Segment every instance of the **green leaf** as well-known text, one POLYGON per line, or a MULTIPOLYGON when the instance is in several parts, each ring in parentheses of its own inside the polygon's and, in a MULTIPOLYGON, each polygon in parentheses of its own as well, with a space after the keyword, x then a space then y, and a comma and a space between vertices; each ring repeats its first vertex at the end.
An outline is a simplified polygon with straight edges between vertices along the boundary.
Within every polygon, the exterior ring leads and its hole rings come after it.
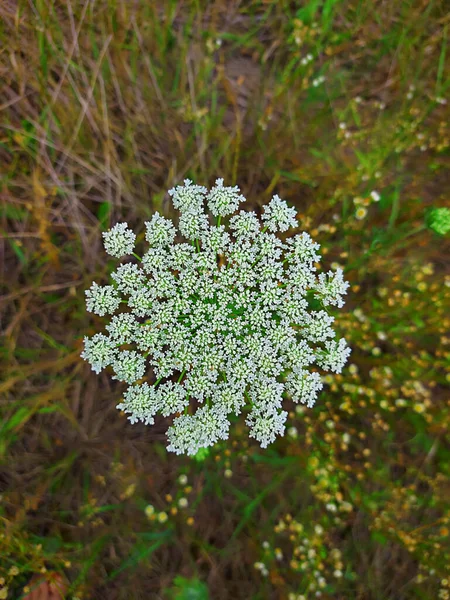
POLYGON ((100 204, 97 213, 97 217, 100 223, 100 228, 104 231, 108 228, 109 224, 109 218, 111 210, 111 204, 105 201, 100 204))
POLYGON ((198 579, 187 579, 177 575, 174 580, 174 586, 171 590, 167 590, 169 597, 173 600, 209 600, 209 594, 207 586, 198 579))

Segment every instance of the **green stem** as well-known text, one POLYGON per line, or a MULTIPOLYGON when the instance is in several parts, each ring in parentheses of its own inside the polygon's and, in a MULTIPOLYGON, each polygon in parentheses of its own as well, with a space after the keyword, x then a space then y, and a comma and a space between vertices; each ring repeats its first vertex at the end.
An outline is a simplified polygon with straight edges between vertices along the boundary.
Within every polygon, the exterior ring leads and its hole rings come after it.
POLYGON ((132 255, 140 261, 142 261, 142 258, 137 254, 133 252, 132 255))
POLYGON ((217 218, 217 226, 219 227, 221 223, 221 220, 222 216, 220 214, 217 218))

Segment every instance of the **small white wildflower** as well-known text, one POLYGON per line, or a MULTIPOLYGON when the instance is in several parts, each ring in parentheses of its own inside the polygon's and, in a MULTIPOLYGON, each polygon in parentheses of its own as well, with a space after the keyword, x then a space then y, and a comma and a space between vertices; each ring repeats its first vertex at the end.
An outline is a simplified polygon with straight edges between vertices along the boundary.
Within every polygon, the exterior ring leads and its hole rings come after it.
POLYGON ((245 198, 239 193, 240 191, 238 186, 230 187, 225 187, 223 184, 224 179, 220 178, 216 180, 215 185, 210 191, 207 198, 208 206, 211 212, 215 216, 226 216, 235 212, 238 208, 241 202, 245 201, 245 198))
POLYGON ((295 426, 291 426, 293 427, 288 428, 287 433, 291 438, 296 439, 297 439, 298 435, 298 431, 296 427, 295 426))
POLYGON ((118 404, 116 408, 130 415, 128 418, 132 424, 140 421, 148 425, 154 424, 154 416, 159 409, 159 401, 155 388, 144 381, 144 384, 130 386, 124 395, 122 402, 118 404))
POLYGON ((202 210, 204 200, 206 196, 207 190, 204 186, 193 185, 191 180, 187 179, 184 182, 184 186, 178 186, 169 190, 169 194, 172 198, 174 208, 180 210, 180 212, 190 211, 196 213, 202 210))
POLYGON ((131 263, 127 263, 119 266, 117 270, 111 274, 112 279, 116 282, 118 290, 126 294, 131 294, 135 291, 139 290, 145 283, 145 275, 138 265, 131 263))
POLYGON ((324 306, 333 305, 341 308, 345 305, 342 296, 345 295, 350 284, 343 279, 343 272, 341 268, 337 268, 335 272, 329 270, 327 274, 323 273, 318 276, 318 283, 315 289, 320 293, 315 297, 320 297, 324 306))
POLYGON ((117 356, 112 365, 114 371, 116 375, 112 378, 129 383, 133 383, 144 376, 145 370, 145 358, 140 354, 134 351, 124 350, 117 354, 117 356))
POLYGON ((375 190, 370 193, 370 196, 375 202, 379 202, 381 198, 380 194, 376 191, 375 190))
POLYGON ((325 345, 326 351, 318 354, 317 363, 324 369, 329 370, 335 373, 341 373, 342 369, 348 358, 352 350, 347 345, 345 338, 341 338, 338 343, 334 340, 325 341, 325 345))
MULTIPOLYGON (((128 263, 120 265, 112 275, 115 286, 98 286, 95 282, 86 293, 88 309, 102 316, 114 312, 123 304, 124 310, 111 318, 106 327, 109 337, 100 334, 86 340, 82 357, 89 361, 96 372, 110 365, 115 373, 113 378, 131 384, 118 407, 126 413, 131 423, 153 424, 156 414, 176 416, 167 433, 169 451, 191 455, 229 437, 230 417, 248 409, 246 421, 251 435, 264 447, 284 433, 287 413, 281 409, 288 394, 296 401, 312 406, 323 384, 321 374, 307 370, 312 364, 339 373, 350 352, 344 340, 335 339, 334 317, 323 310, 310 310, 310 294, 319 296, 324 306, 342 306, 347 286, 339 265, 335 264, 336 271, 316 276, 319 245, 306 233, 298 234, 284 242, 272 233, 296 226, 295 211, 276 195, 264 211, 262 225, 255 213, 242 211, 230 219, 229 232, 219 219, 235 212, 243 198, 236 187, 226 188, 220 178, 211 192, 188 181, 170 191, 174 205, 181 213, 177 230, 172 222, 156 213, 146 225, 146 240, 150 246, 140 264, 128 263), (211 225, 205 204, 217 218, 218 225, 211 225), (193 243, 175 243, 177 232, 193 243)), ((122 223, 106 236, 106 244, 118 256, 133 249, 134 238, 122 223), (120 253, 116 242, 120 237, 122 246, 120 253)), ((295 428, 290 427, 289 436, 299 435, 295 428)), ((224 477, 232 477, 232 469, 225 469, 224 477)), ((303 415, 305 408, 297 406, 296 412, 303 415)))
POLYGON ((365 218, 367 214, 368 210, 364 207, 360 207, 356 210, 355 215, 356 219, 361 220, 365 218))
POLYGON ((323 389, 320 374, 316 372, 310 372, 300 369, 296 372, 293 372, 288 375, 286 382, 286 389, 291 396, 294 402, 300 402, 307 405, 309 407, 313 407, 319 391, 323 389))
POLYGON ((230 218, 230 228, 238 239, 254 239, 260 231, 260 223, 255 212, 249 212, 241 211, 236 215, 230 218))
POLYGON ((112 229, 102 234, 104 239, 104 246, 107 253, 114 257, 119 258, 133 253, 136 236, 132 230, 128 229, 128 223, 117 223, 112 229))
POLYGON ((94 281, 89 290, 85 290, 86 300, 86 306, 88 311, 101 316, 115 312, 119 306, 121 301, 114 287, 112 286, 99 286, 94 281))
POLYGON ((122 313, 111 318, 111 323, 106 326, 106 328, 109 333, 112 340, 117 344, 122 344, 131 343, 135 340, 135 336, 139 327, 139 324, 131 313, 122 313))
POLYGON ((188 407, 188 400, 184 387, 178 383, 170 381, 160 385, 157 390, 157 395, 162 416, 168 416, 174 413, 182 412, 187 405, 188 407))
POLYGON ((262 217, 262 219, 268 229, 273 232, 279 231, 283 232, 288 230, 289 228, 297 226, 296 213, 297 215, 295 208, 289 207, 286 202, 277 195, 276 194, 265 208, 262 217))
POLYGON ((161 216, 156 212, 150 221, 145 223, 146 229, 146 240, 149 242, 150 246, 166 246, 173 243, 176 233, 175 227, 171 221, 161 216))
POLYGON ((101 333, 97 333, 91 338, 84 337, 84 349, 81 355, 82 358, 91 364, 92 370, 98 374, 103 369, 111 364, 115 359, 117 352, 117 346, 115 342, 101 333))
POLYGON ((208 220, 205 214, 194 211, 188 211, 181 213, 179 221, 179 230, 183 236, 190 240, 195 240, 204 235, 208 227, 208 220))
POLYGON ((274 441, 277 435, 283 436, 285 427, 284 424, 288 413, 285 411, 278 412, 275 410, 259 410, 254 408, 249 415, 245 423, 250 427, 250 436, 256 439, 260 444, 262 448, 265 448, 274 441))
POLYGON ((307 266, 308 266, 311 270, 314 262, 319 262, 321 257, 316 251, 320 249, 320 245, 313 241, 308 233, 304 232, 301 234, 297 234, 286 242, 292 247, 291 252, 294 260, 307 266))

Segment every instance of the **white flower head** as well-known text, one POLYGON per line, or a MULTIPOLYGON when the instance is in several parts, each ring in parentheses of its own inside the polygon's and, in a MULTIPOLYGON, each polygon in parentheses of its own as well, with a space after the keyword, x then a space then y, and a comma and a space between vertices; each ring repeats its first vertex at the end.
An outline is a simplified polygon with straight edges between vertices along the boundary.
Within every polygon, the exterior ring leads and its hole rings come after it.
POLYGON ((184 182, 184 186, 178 186, 169 190, 168 194, 172 197, 172 201, 175 209, 177 209, 182 213, 186 211, 195 212, 201 212, 203 209, 203 203, 208 190, 205 187, 193 184, 191 180, 187 179, 184 182))
POLYGON ((86 299, 86 304, 88 312, 91 312, 101 316, 115 312, 120 304, 120 298, 117 293, 116 289, 112 286, 100 286, 94 282, 89 289, 85 291, 86 299))
POLYGON ((132 230, 128 229, 128 224, 126 223, 118 223, 111 229, 109 231, 102 234, 104 239, 104 246, 107 253, 114 257, 119 258, 133 253, 136 237, 136 236, 132 230))
POLYGON ((247 418, 246 423, 250 429, 249 435, 259 442, 262 448, 266 448, 269 444, 274 442, 277 436, 282 436, 284 433, 286 420, 288 413, 284 411, 253 409, 247 418))
POLYGON ((260 222, 257 217, 255 212, 249 212, 241 211, 236 215, 230 218, 230 227, 237 239, 254 239, 260 231, 260 222))
POLYGON ((240 190, 238 186, 230 187, 223 186, 223 178, 216 179, 215 186, 210 191, 207 197, 208 206, 211 212, 215 216, 226 216, 235 212, 238 208, 240 203, 245 201, 245 197, 239 194, 240 190))
POLYGON ((126 263, 120 265, 115 272, 111 274, 112 279, 116 282, 117 288, 120 291, 126 294, 130 294, 142 288, 146 281, 145 275, 139 267, 139 266, 133 263, 126 263))
POLYGON ((110 335, 110 338, 117 344, 128 344, 134 342, 136 334, 139 328, 139 324, 131 313, 121 313, 112 317, 110 324, 106 325, 106 328, 110 335))
POLYGON ((270 231, 274 232, 279 231, 283 232, 288 230, 289 228, 297 226, 296 213, 297 215, 295 208, 289 207, 286 202, 281 199, 278 195, 274 195, 272 199, 264 209, 264 212, 262 216, 262 220, 270 231))
POLYGON ((117 409, 121 410, 130 415, 128 418, 132 424, 140 421, 148 425, 153 424, 155 415, 159 409, 159 401, 156 390, 153 386, 149 386, 147 382, 142 383, 144 384, 130 386, 124 395, 123 401, 117 405, 117 409))
POLYGON ((145 357, 135 351, 123 350, 116 355, 116 358, 112 364, 112 367, 115 373, 114 379, 129 383, 134 383, 143 377, 145 372, 145 357))
POLYGON ((100 333, 99 333, 90 338, 84 337, 84 349, 80 356, 85 360, 91 364, 92 370, 98 374, 102 370, 106 367, 112 364, 116 357, 117 353, 117 344, 110 338, 100 333))
MULTIPOLYGON (((282 241, 276 234, 297 226, 296 212, 277 196, 272 197, 260 220, 254 212, 236 211, 244 198, 237 187, 225 187, 221 178, 210 191, 188 180, 168 192, 180 214, 178 226, 156 212, 146 224, 145 247, 142 256, 119 265, 111 275, 113 285, 100 286, 94 282, 86 292, 87 309, 100 316, 111 315, 106 331, 85 339, 82 355, 97 373, 104 369, 113 370, 113 379, 129 385, 117 407, 126 413, 131 423, 153 424, 157 415, 175 418, 167 432, 169 452, 192 455, 229 437, 230 416, 245 413, 250 436, 264 448, 284 433, 287 414, 284 405, 287 400, 313 407, 322 386, 321 370, 340 373, 350 353, 345 341, 335 335, 333 307, 340 308, 348 288, 341 268, 316 275, 320 258, 318 244, 305 232, 282 241), (313 310, 318 301, 328 310, 313 310), (229 227, 220 220, 229 216, 229 227)), ((135 237, 125 224, 118 224, 104 236, 106 251, 119 258, 134 252, 135 237)))
POLYGON ((313 407, 319 391, 323 389, 320 374, 316 372, 309 372, 303 369, 299 369, 289 374, 287 380, 287 388, 294 402, 300 402, 307 405, 309 407, 313 407))
POLYGON ((349 285, 350 284, 343 279, 343 272, 341 268, 339 268, 334 271, 328 271, 328 273, 321 273, 318 277, 318 283, 315 289, 320 293, 315 296, 321 298, 323 306, 334 305, 341 309, 344 305, 343 295, 346 295, 349 285))
POLYGON ((165 218, 156 212, 150 221, 145 223, 146 229, 146 240, 149 242, 150 246, 167 246, 173 243, 176 234, 176 230, 171 220, 165 218))

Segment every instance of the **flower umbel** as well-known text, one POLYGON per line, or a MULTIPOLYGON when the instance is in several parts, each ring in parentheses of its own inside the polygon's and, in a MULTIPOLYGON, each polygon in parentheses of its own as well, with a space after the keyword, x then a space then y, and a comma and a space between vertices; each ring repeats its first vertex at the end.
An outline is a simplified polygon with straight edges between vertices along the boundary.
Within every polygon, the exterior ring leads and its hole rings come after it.
MULTIPOLYGON (((348 286, 341 269, 315 275, 320 260, 319 247, 306 232, 281 241, 275 234, 297 226, 296 211, 276 195, 264 209, 261 222, 254 212, 238 211, 240 202, 245 201, 238 187, 227 187, 218 179, 211 191, 188 180, 168 192, 180 214, 178 232, 173 222, 156 212, 146 226, 146 241, 150 247, 140 262, 124 262, 111 274, 113 285, 100 286, 95 283, 86 291, 87 309, 100 316, 113 315, 105 331, 85 340, 83 356, 97 373, 110 366, 114 372, 113 378, 130 385, 117 407, 127 413, 131 423, 141 422, 152 426, 157 414, 176 417, 167 432, 169 452, 193 454, 229 437, 230 415, 245 412, 250 435, 264 448, 284 433, 287 412, 281 408, 287 399, 312 407, 323 385, 319 369, 340 373, 350 353, 344 339, 337 339, 333 326, 335 317, 327 313, 327 307, 342 307, 348 286), (317 299, 324 309, 311 310, 311 301, 317 305, 317 299), (180 234, 187 239, 179 242, 180 234), (214 216, 218 224, 211 224, 214 216)), ((118 258, 133 254, 136 235, 123 222, 103 234, 106 252, 118 258)))

